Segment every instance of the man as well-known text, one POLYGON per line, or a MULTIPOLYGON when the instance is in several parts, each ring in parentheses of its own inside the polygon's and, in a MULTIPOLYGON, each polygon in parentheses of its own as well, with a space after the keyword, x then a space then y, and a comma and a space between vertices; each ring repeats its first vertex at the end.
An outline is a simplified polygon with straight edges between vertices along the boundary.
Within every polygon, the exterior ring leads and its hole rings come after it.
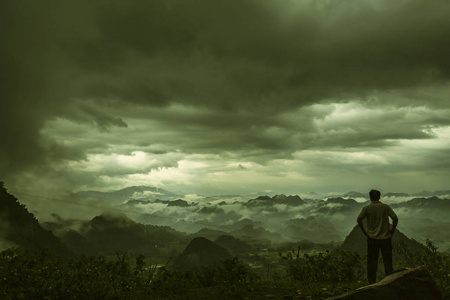
POLYGON ((368 250, 367 255, 367 276, 370 284, 375 283, 378 265, 378 258, 380 249, 382 254, 386 276, 392 273, 393 269, 392 258, 392 243, 391 238, 394 233, 398 223, 398 218, 390 206, 379 201, 381 193, 377 190, 372 190, 369 192, 371 203, 362 209, 357 219, 358 224, 363 232, 367 237, 367 246, 368 250), (392 228, 390 228, 389 217, 392 219, 393 223, 392 228), (363 220, 367 218, 366 227, 363 226, 363 220))

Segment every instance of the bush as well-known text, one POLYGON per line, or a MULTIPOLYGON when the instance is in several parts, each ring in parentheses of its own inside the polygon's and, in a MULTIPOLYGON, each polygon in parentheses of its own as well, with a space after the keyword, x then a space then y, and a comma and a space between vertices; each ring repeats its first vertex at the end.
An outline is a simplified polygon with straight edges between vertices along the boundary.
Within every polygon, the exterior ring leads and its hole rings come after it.
POLYGON ((363 276, 365 271, 365 262, 358 253, 346 251, 338 250, 331 253, 327 251, 312 255, 306 254, 301 255, 300 247, 296 250, 292 250, 285 254, 280 254, 281 259, 285 262, 285 267, 288 277, 295 281, 312 282, 331 282, 335 283, 339 282, 360 280, 363 276))
POLYGON ((258 277, 249 266, 243 263, 236 257, 235 258, 226 260, 222 263, 205 267, 194 272, 199 287, 210 288, 216 288, 221 296, 234 298, 239 296, 240 297, 248 293, 251 289, 253 282, 258 279, 258 277))
MULTIPOLYGON (((103 256, 91 257, 83 256, 71 259, 56 258, 47 251, 35 252, 12 248, 0 253, 0 299, 169 299, 187 299, 212 298, 225 299, 250 298, 256 295, 264 297, 273 293, 284 297, 286 292, 293 296, 307 295, 316 299, 323 299, 362 285, 360 281, 365 275, 365 260, 355 252, 342 251, 322 252, 315 254, 303 254, 299 248, 280 255, 280 261, 284 267, 286 276, 281 276, 261 278, 255 274, 254 270, 237 258, 227 260, 222 263, 200 269, 187 271, 171 270, 166 267, 146 266, 145 257, 141 255, 136 258, 136 263, 131 268, 127 254, 118 255, 116 260, 110 261, 103 256)), ((448 255, 440 253, 431 241, 427 240, 425 252, 412 252, 400 245, 395 245, 394 249, 403 253, 405 258, 405 264, 410 267, 423 266, 429 271, 445 296, 449 297, 449 269, 450 261, 448 255)))
POLYGON ((450 259, 448 255, 439 252, 437 248, 431 240, 427 239, 425 245, 424 251, 411 251, 402 243, 397 243, 393 249, 403 257, 402 263, 407 267, 412 267, 410 268, 421 266, 428 270, 433 279, 439 287, 445 298, 450 296, 450 259))
POLYGON ((56 299, 120 299, 139 298, 143 290, 150 291, 150 281, 144 275, 131 271, 126 254, 122 256, 116 261, 107 261, 104 256, 92 257, 81 256, 77 259, 69 259, 55 258, 46 251, 36 252, 13 248, 0 253, 0 292, 1 298, 10 299, 43 299, 47 298, 56 299))
POLYGON ((0 298, 5 299, 146 299, 174 298, 181 297, 190 289, 213 287, 220 296, 230 296, 241 295, 248 290, 250 285, 256 278, 250 267, 242 263, 236 258, 228 260, 221 264, 202 269, 195 273, 191 271, 170 270, 165 267, 145 267, 145 257, 141 255, 137 256, 135 267, 131 268, 127 254, 119 255, 117 261, 108 261, 104 256, 92 257, 82 256, 76 259, 53 258, 48 251, 35 252, 12 248, 0 253, 0 298))

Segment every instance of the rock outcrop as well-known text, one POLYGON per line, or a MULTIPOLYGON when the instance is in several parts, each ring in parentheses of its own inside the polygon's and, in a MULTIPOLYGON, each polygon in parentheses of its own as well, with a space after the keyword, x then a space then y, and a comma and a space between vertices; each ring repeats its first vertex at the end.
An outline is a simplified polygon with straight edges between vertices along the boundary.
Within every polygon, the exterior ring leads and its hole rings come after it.
POLYGON ((327 300, 373 300, 377 299, 390 300, 397 300, 401 299, 414 300, 441 300, 442 296, 434 281, 426 270, 419 266, 418 268, 410 269, 397 272, 386 277, 378 283, 372 284, 342 295, 330 298, 327 300))

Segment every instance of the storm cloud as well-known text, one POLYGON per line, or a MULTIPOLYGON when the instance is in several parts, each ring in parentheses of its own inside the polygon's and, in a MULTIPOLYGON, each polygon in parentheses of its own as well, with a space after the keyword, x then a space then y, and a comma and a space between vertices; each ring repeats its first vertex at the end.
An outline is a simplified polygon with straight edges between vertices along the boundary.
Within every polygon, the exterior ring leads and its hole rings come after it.
POLYGON ((450 168, 449 148, 450 126, 450 39, 447 33, 450 29, 450 2, 442 0, 361 1, 351 0, 326 1, 294 0, 278 2, 249 0, 217 1, 154 0, 61 2, 48 0, 38 4, 27 1, 3 1, 0 5, 1 47, 0 172, 0 177, 14 190, 52 186, 52 190, 108 189, 137 184, 153 185, 193 193, 254 192, 268 189, 286 193, 314 190, 368 189, 372 186, 393 191, 409 189, 444 189, 450 168))

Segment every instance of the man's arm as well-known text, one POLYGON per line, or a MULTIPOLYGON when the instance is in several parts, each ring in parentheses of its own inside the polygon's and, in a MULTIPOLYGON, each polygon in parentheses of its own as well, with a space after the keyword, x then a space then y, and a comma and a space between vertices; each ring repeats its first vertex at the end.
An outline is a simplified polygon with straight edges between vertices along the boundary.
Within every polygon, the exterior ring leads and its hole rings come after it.
POLYGON ((389 207, 389 215, 393 222, 392 228, 391 228, 389 232, 392 237, 396 229, 398 222, 398 218, 397 216, 390 206, 389 207))
POLYGON ((396 229, 398 222, 398 217, 395 215, 392 217, 393 223, 392 227, 390 231, 391 236, 393 235, 396 229))
POLYGON ((364 235, 368 236, 363 225, 363 220, 364 218, 360 216, 358 216, 357 221, 358 224, 362 231, 364 235))

